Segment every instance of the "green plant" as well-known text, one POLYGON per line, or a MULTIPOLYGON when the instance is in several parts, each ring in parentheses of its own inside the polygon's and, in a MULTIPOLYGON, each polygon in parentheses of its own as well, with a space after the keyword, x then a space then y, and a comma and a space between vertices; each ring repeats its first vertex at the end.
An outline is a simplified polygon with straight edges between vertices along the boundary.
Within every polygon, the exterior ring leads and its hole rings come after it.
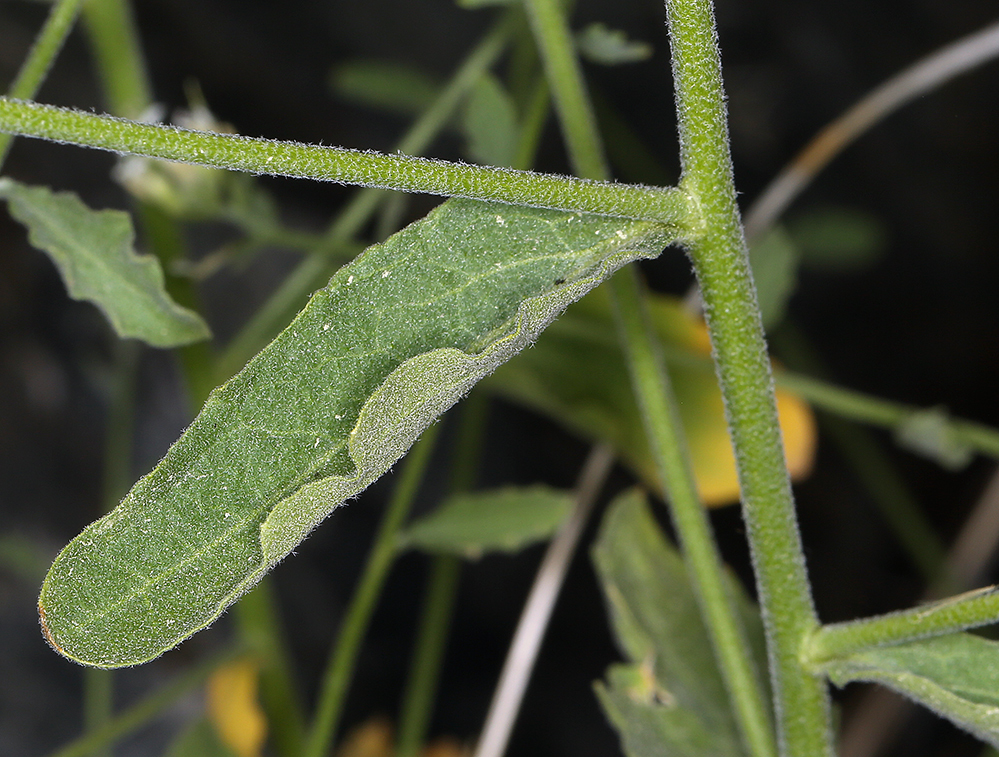
MULTIPOLYGON (((667 2, 680 137, 681 179, 672 189, 613 183, 566 19, 555 0, 529 0, 507 9, 447 86, 401 106, 426 108, 395 155, 254 139, 228 134, 202 110, 189 129, 143 123, 29 103, 78 5, 60 1, 10 98, 0 99, 0 130, 134 155, 121 169, 160 262, 133 254, 131 225, 125 213, 88 211, 75 197, 3 179, 0 192, 35 244, 55 260, 72 295, 98 303, 119 335, 179 348, 196 404, 221 380, 186 433, 110 514, 89 527, 60 554, 44 582, 38 606, 46 639, 63 655, 100 669, 144 663, 208 625, 301 542, 331 511, 379 479, 413 445, 326 670, 308 728, 297 703, 273 605, 264 587, 237 604, 243 651, 256 656, 276 752, 317 756, 330 751, 362 637, 389 567, 402 548, 415 545, 437 556, 398 751, 413 754, 422 743, 455 582, 454 556, 513 547, 561 529, 551 548, 564 567, 596 485, 585 476, 575 500, 564 492, 531 489, 469 495, 472 462, 460 463, 448 505, 412 527, 404 524, 433 449, 437 417, 491 373, 494 390, 520 396, 584 434, 611 445, 668 499, 683 558, 678 560, 635 494, 625 494, 608 513, 594 553, 626 664, 613 666, 597 693, 630 754, 832 754, 829 682, 876 681, 903 692, 995 745, 995 643, 959 632, 994 621, 999 601, 990 590, 845 625, 820 625, 805 572, 759 303, 785 300, 790 285, 781 267, 782 242, 772 237, 754 250, 756 277, 769 289, 758 299, 736 201, 712 5, 701 0, 667 2), (682 316, 645 292, 633 265, 676 243, 685 247, 696 273, 733 445, 764 624, 725 572, 698 491, 673 386, 683 368, 705 378, 704 357, 668 335, 682 316), (177 223, 207 217, 239 227, 248 250, 277 242, 309 254, 216 360, 196 345, 208 335, 189 282, 163 279, 161 264, 176 263, 177 223), (564 310, 604 282, 607 303, 569 312, 565 322, 579 324, 577 349, 613 349, 627 368, 631 390, 599 378, 585 410, 546 392, 559 358, 543 358, 515 379, 498 367, 530 343, 564 310), (320 236, 286 229, 266 192, 246 176, 210 173, 201 166, 367 186, 320 236), (472 153, 484 162, 529 167, 550 94, 576 178, 415 158, 461 106, 472 153), (344 266, 277 337, 297 301, 359 247, 354 239, 376 212, 390 229, 394 210, 383 188, 455 197, 344 266), (488 71, 508 44, 523 70, 504 86, 488 71), (619 432, 615 402, 627 403, 632 428, 619 432), (143 162, 146 157, 181 162, 181 167, 143 162), (765 634, 767 662, 757 652, 765 634)), ((975 452, 999 453, 999 434, 985 427, 857 395, 785 372, 777 379, 821 406, 895 428, 902 439, 948 465, 961 465, 975 452)), ((150 103, 124 5, 90 0, 87 15, 112 111, 134 117, 150 103)), ((62 754, 98 749, 157 708, 110 717, 94 676, 92 731, 62 754)), ((599 48, 604 59, 641 56, 640 47, 592 26, 583 49, 599 48)), ((202 730, 186 734, 178 749, 225 750, 202 730)), ((483 432, 473 415, 458 445, 471 456, 483 432)), ((597 454, 587 472, 608 467, 607 454, 597 454)), ((505 735, 480 747, 502 751, 505 735)))

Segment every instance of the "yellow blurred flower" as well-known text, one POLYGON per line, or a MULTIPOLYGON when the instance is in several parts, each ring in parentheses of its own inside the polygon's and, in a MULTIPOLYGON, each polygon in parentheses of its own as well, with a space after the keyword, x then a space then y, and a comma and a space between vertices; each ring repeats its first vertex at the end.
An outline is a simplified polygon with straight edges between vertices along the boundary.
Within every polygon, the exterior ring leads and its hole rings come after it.
POLYGON ((257 700, 259 665, 253 658, 241 658, 219 668, 208 681, 206 692, 208 716, 222 741, 239 757, 257 757, 261 755, 267 732, 267 720, 257 700))

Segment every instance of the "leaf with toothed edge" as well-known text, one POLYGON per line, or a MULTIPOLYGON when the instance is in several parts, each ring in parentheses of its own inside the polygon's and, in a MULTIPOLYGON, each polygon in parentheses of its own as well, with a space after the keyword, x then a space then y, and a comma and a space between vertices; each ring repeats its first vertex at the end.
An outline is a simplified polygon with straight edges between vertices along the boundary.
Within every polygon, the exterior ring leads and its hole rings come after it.
POLYGON ((153 471, 139 481, 114 511, 89 526, 59 554, 43 584, 39 605, 44 633, 55 650, 83 664, 111 668, 147 662, 209 624, 293 549, 340 504, 361 492, 405 453, 421 432, 483 377, 532 341, 563 309, 628 262, 657 255, 676 238, 670 228, 657 224, 453 199, 340 270, 281 334, 227 383, 213 391, 201 413, 153 471))
POLYGON ((159 260, 151 255, 138 255, 133 248, 134 232, 130 215, 118 210, 91 210, 74 193, 53 191, 46 187, 32 187, 3 176, 0 180, 0 199, 7 200, 11 215, 28 229, 31 244, 48 255, 59 271, 70 297, 91 302, 102 311, 116 333, 123 338, 138 338, 155 347, 168 348, 204 340, 211 336, 208 327, 198 314, 177 304, 167 293, 159 260))

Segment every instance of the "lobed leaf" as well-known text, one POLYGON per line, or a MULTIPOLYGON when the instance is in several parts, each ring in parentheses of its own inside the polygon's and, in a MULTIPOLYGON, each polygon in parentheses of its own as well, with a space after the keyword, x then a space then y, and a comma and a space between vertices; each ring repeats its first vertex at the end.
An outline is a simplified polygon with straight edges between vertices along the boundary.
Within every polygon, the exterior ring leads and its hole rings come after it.
MULTIPOLYGON (((605 516, 592 555, 607 602, 615 636, 629 663, 610 667, 606 682, 596 684, 596 692, 607 714, 621 736, 625 752, 631 757, 643 757, 655 755, 730 756, 742 755, 740 740, 730 709, 727 693, 710 646, 704 643, 707 633, 680 554, 666 541, 641 494, 631 490, 615 500, 605 516)), ((756 657, 758 670, 766 670, 762 625, 758 614, 734 580, 730 589, 737 597, 756 657)))
POLYGON ((666 227, 656 224, 453 199, 340 270, 285 330, 238 374, 212 393, 200 414, 152 472, 139 481, 114 511, 88 527, 59 554, 42 587, 38 608, 47 638, 60 653, 85 664, 112 668, 148 661, 208 625, 306 537, 330 512, 385 473, 428 425, 488 373, 528 344, 567 306, 628 261, 657 255, 674 238, 666 227))
POLYGON ((52 191, 45 187, 30 187, 5 177, 0 179, 0 196, 8 201, 12 216, 27 227, 32 245, 48 254, 58 268, 70 296, 75 299, 91 301, 101 309, 119 337, 140 339, 155 347, 173 347, 210 338, 209 329, 199 315, 175 303, 165 291, 163 274, 157 258, 136 254, 133 248, 134 233, 130 217, 127 213, 115 210, 92 211, 73 193, 52 191))
POLYGON ((572 510, 573 493, 540 486, 522 487, 509 487, 497 490, 452 496, 433 512, 411 524, 402 537, 402 545, 427 551, 450 553, 476 558, 489 551, 516 551, 532 543, 551 537, 572 510))
POLYGON ((876 682, 886 686, 920 703, 995 747, 999 747, 999 643, 968 633, 958 633, 901 644, 874 648, 824 663, 823 670, 836 685, 843 686, 852 681, 876 682))

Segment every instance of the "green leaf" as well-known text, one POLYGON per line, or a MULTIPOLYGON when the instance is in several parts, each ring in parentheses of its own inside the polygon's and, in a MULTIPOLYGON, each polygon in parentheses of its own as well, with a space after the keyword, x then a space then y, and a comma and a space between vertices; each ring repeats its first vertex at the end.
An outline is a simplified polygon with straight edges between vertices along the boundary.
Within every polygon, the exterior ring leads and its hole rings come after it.
POLYGON ((516 551, 532 543, 549 538, 555 532, 571 511, 573 503, 572 493, 541 486, 522 488, 511 487, 492 491, 458 495, 450 498, 432 513, 414 522, 402 537, 402 545, 432 552, 452 553, 475 559, 488 551, 516 551))
POLYGON ((878 682, 920 703, 995 747, 999 745, 999 643, 966 633, 948 635, 891 646, 878 647, 825 663, 824 670, 836 685, 843 686, 852 681, 878 682))
POLYGON ((653 55, 653 47, 645 42, 630 40, 624 31, 609 28, 600 22, 590 24, 576 35, 576 45, 581 55, 592 62, 604 65, 617 65, 645 60, 653 55))
POLYGON ((331 511, 384 474, 428 425, 488 373, 525 346, 568 305, 628 261, 659 254, 673 233, 658 224, 453 199, 340 270, 283 332, 232 379, 214 391, 198 417, 152 472, 140 480, 117 508, 76 537, 57 558, 44 582, 38 608, 51 645, 69 657, 94 666, 114 667, 145 662, 203 628, 297 546, 331 511))
MULTIPOLYGON (((606 713, 621 735, 625 752, 631 757, 659 755, 742 755, 740 740, 729 707, 728 698, 710 646, 704 640, 708 637, 680 555, 664 538, 640 492, 630 491, 616 499, 605 516, 592 554, 606 599, 615 635, 628 663, 609 668, 606 682, 595 686, 606 713)), ((761 621, 734 580, 730 590, 738 596, 761 670, 766 668, 761 621)))
POLYGON ((777 325, 784 319, 787 303, 797 286, 798 253, 790 237, 780 226, 776 226, 754 244, 750 250, 750 261, 763 323, 766 328, 771 328, 777 325))
POLYGON ((497 78, 491 74, 480 78, 467 99, 462 116, 461 126, 467 141, 466 152, 471 159, 483 165, 506 167, 512 165, 517 147, 518 131, 516 111, 512 98, 497 78))
POLYGON ((0 178, 0 196, 7 200, 13 217, 27 227, 32 245, 48 254, 56 265, 72 298, 91 301, 103 311, 119 337, 140 339, 155 347, 173 347, 210 338, 209 328, 197 314, 175 303, 166 292, 162 270, 157 259, 146 255, 137 255, 133 249, 134 233, 130 217, 126 212, 112 210, 92 211, 75 194, 66 192, 55 193, 44 187, 30 187, 6 178, 0 178))
POLYGON ((335 94, 346 100, 377 109, 408 116, 419 114, 432 103, 438 94, 439 83, 430 76, 410 66, 386 61, 355 61, 339 65, 330 72, 329 84, 335 94))

